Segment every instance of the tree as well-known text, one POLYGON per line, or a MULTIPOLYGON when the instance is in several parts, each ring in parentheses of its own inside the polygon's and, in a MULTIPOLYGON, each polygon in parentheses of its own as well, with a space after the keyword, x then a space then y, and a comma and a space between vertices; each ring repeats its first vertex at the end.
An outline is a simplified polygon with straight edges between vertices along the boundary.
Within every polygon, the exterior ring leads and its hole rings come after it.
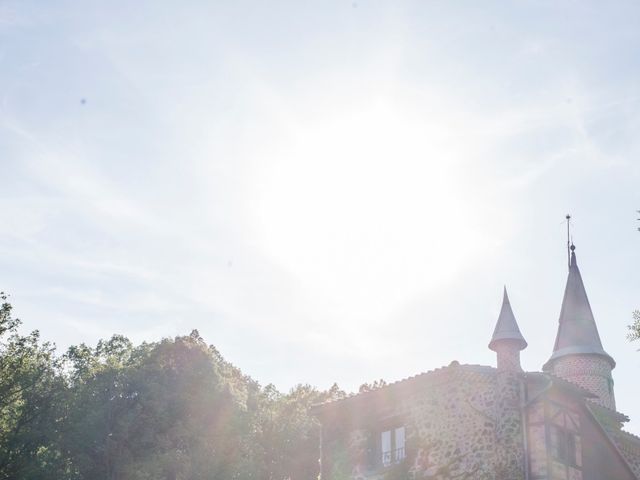
POLYGON ((226 367, 195 331, 190 335, 134 347, 125 337, 115 336, 106 342, 101 341, 95 349, 83 345, 71 348, 67 354, 71 366, 71 409, 65 437, 67 449, 82 478, 127 479, 165 479, 254 478, 246 461, 250 456, 243 439, 250 431, 246 413, 246 389, 242 378, 228 378, 226 367))
POLYGON ((365 383, 361 384, 358 390, 359 393, 363 393, 378 389, 383 387, 387 385, 387 383, 384 379, 380 379, 370 383, 365 383))
MULTIPOLYGON (((627 337, 630 341, 634 341, 640 339, 640 310, 633 311, 633 317, 634 323, 628 326, 629 332, 627 337)), ((640 209, 636 212, 640 214, 640 209)), ((640 227, 638 227, 638 231, 640 231, 640 227)), ((637 219, 640 221, 640 218, 637 219)))
POLYGON ((7 301, 7 295, 0 291, 0 298, 3 302, 0 308, 0 479, 35 479, 54 478, 58 475, 70 478, 72 474, 71 467, 59 448, 60 432, 58 427, 65 410, 58 408, 64 403, 65 383, 60 367, 60 362, 54 357, 54 347, 47 343, 41 343, 39 333, 35 331, 25 336, 19 335, 20 320, 12 317, 12 306, 7 301))
POLYGON ((630 341, 634 341, 640 339, 640 310, 635 310, 633 314, 634 323, 628 326, 629 332, 627 337, 630 341))
POLYGON ((267 480, 281 480, 285 479, 306 480, 317 479, 319 472, 319 459, 320 425, 310 413, 311 407, 328 399, 337 392, 333 389, 323 393, 308 385, 298 385, 287 394, 279 393, 273 385, 267 385, 262 391, 258 413, 255 418, 255 431, 257 432, 255 450, 260 453, 261 457, 259 478, 267 480))
POLYGON ((64 356, 56 356, 53 345, 41 342, 37 331, 25 336, 19 334, 20 321, 12 316, 12 307, 0 293, 3 303, 0 309, 0 480, 19 478, 29 480, 77 480, 88 478, 111 480, 196 480, 200 479, 315 480, 319 472, 319 423, 310 413, 311 405, 346 396, 335 383, 328 391, 320 391, 308 385, 299 385, 285 395, 271 385, 263 387, 224 359, 215 347, 207 346, 196 330, 189 335, 134 346, 125 336, 115 335, 93 347, 82 344, 70 347, 64 356))

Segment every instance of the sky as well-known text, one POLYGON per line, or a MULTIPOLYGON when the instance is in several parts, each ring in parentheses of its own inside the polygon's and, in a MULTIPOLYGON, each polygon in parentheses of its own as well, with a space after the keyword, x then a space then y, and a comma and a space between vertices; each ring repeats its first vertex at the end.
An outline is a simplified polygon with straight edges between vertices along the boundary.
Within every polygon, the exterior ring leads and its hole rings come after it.
POLYGON ((37 329, 61 351, 80 342, 92 344, 117 332, 139 343, 197 331, 229 360, 258 381, 286 390, 301 382, 327 389, 334 381, 349 391, 375 379, 398 380, 452 362, 495 365, 495 356, 487 347, 500 308, 504 284, 528 347, 522 354, 523 368, 537 372, 552 352, 567 271, 565 214, 572 213, 577 258, 605 349, 618 361, 614 374, 618 409, 633 419, 627 428, 640 435, 639 345, 625 340, 632 310, 640 308, 640 158, 640 3, 634 2, 519 1, 511 2, 325 0, 321 2, 255 1, 64 1, 0 0, 0 289, 7 292, 26 330, 37 329))

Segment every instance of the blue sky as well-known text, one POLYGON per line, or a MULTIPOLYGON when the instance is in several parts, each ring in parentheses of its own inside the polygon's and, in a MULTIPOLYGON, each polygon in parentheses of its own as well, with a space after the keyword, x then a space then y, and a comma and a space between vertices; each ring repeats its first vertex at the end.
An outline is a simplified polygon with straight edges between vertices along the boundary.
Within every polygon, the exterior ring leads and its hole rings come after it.
POLYGON ((313 2, 1 1, 0 6, 0 288, 8 292, 27 328, 36 328, 61 348, 122 332, 137 342, 186 333, 195 328, 226 357, 256 379, 286 389, 302 381, 325 388, 335 381, 349 390, 379 377, 392 381, 456 361, 495 364, 487 345, 500 308, 503 283, 529 346, 522 356, 524 368, 537 371, 551 354, 566 275, 564 214, 572 212, 578 260, 606 350, 619 362, 615 374, 618 409, 632 417, 631 430, 640 433, 639 351, 624 339, 633 309, 640 308, 640 235, 635 210, 640 208, 640 51, 640 4, 560 1, 483 2, 420 1, 411 2, 333 1, 313 2))

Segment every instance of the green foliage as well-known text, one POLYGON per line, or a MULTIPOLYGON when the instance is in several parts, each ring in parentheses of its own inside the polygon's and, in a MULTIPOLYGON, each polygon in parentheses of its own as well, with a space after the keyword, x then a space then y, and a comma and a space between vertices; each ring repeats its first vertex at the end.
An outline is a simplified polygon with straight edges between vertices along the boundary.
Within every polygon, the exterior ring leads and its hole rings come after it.
POLYGON ((359 393, 362 393, 378 389, 383 387, 387 385, 387 383, 384 379, 380 379, 370 383, 365 383, 359 386, 359 393))
POLYGON ((12 317, 12 307, 1 293, 3 303, 0 309, 0 479, 20 479, 192 480, 203 479, 315 480, 319 472, 319 424, 308 412, 313 404, 344 397, 345 393, 335 385, 324 393, 308 385, 299 385, 284 395, 272 385, 263 387, 226 361, 213 346, 207 346, 196 330, 189 335, 136 346, 123 336, 115 335, 93 347, 82 344, 70 347, 63 357, 56 356, 52 345, 41 342, 37 331, 25 336, 19 335, 20 321, 12 317))
POLYGON ((263 456, 264 478, 289 478, 312 479, 317 476, 318 460, 319 427, 314 419, 308 413, 312 405, 324 400, 327 396, 307 385, 299 385, 285 395, 277 393, 273 386, 267 386, 256 423, 259 432, 257 441, 263 456))
POLYGON ((165 478, 180 479, 219 478, 255 478, 255 467, 248 464, 251 445, 245 441, 252 428, 246 405, 251 390, 258 391, 257 387, 223 361, 217 353, 208 347, 195 331, 190 335, 134 347, 126 339, 116 336, 92 349, 86 347, 71 349, 67 355, 76 367, 73 373, 72 400, 67 448, 83 478, 114 478, 140 479, 165 478))
POLYGON ((633 311, 633 317, 634 323, 628 326, 629 332, 627 337, 630 341, 634 341, 640 339, 640 310, 633 311))
POLYGON ((60 361, 53 356, 53 346, 40 342, 39 333, 35 331, 25 336, 19 334, 20 321, 12 317, 12 307, 7 301, 7 296, 0 291, 0 298, 3 302, 0 308, 0 479, 29 479, 52 478, 56 475, 65 476, 70 474, 69 464, 57 445, 60 434, 58 427, 63 412, 62 408, 65 396, 65 382, 60 372, 60 361))
POLYGON ((329 476, 330 480, 350 480, 352 464, 348 445, 344 438, 337 438, 325 446, 329 449, 328 456, 330 459, 331 470, 329 476))

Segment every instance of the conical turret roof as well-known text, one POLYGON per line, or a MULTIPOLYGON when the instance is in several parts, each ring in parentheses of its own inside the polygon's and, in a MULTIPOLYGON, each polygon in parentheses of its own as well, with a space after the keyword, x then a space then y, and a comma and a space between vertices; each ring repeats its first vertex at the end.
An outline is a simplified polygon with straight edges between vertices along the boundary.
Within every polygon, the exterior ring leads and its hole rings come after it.
POLYGON ((558 358, 570 355, 579 355, 590 354, 602 356, 608 360, 614 368, 615 364, 613 358, 604 351, 595 321, 576 260, 575 248, 572 244, 569 271, 559 321, 559 325, 553 353, 545 367, 558 358))
POLYGON ((527 347, 527 343, 521 333, 511 307, 507 292, 505 286, 504 290, 502 307, 494 331, 492 338, 489 344, 489 349, 496 351, 496 347, 499 342, 504 341, 512 342, 521 350, 527 347))

